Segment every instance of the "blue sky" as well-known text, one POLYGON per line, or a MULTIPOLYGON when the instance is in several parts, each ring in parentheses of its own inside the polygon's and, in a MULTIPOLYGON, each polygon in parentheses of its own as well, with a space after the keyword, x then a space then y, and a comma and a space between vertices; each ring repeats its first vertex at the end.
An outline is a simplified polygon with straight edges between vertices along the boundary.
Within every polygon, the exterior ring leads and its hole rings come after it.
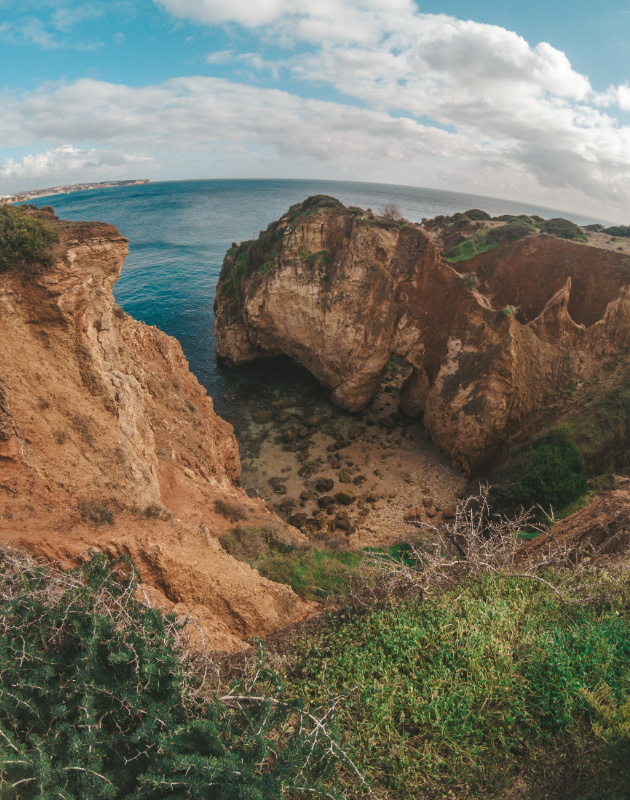
POLYGON ((184 178, 274 177, 339 178, 425 186, 519 199, 627 222, 630 185, 630 2, 541 2, 401 0, 125 0, 46 0, 32 3, 0 0, 0 103, 0 194, 69 182, 137 177, 165 180, 184 178))

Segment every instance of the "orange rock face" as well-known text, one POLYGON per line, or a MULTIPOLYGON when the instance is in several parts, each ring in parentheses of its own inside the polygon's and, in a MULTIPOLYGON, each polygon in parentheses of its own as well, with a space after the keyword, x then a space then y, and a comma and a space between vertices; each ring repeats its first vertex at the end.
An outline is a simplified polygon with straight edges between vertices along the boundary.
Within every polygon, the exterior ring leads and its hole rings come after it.
POLYGON ((504 456, 513 437, 536 415, 547 393, 563 387, 570 380, 584 380, 596 370, 604 352, 625 347, 630 336, 630 257, 540 233, 516 242, 502 244, 462 264, 463 275, 441 258, 439 239, 418 225, 388 222, 355 208, 346 208, 331 198, 313 198, 293 207, 254 243, 246 243, 227 253, 217 291, 217 353, 235 367, 266 355, 286 354, 302 362, 329 391, 332 401, 348 411, 359 411, 375 396, 390 357, 401 356, 415 367, 401 397, 401 410, 411 417, 423 412, 425 425, 438 445, 468 474, 482 474, 504 456))
POLYGON ((243 637, 268 633, 312 612, 312 606, 301 601, 288 587, 272 583, 223 551, 216 539, 232 525, 214 510, 216 499, 239 504, 252 526, 279 522, 260 501, 248 498, 237 485, 240 474, 238 450, 231 426, 214 413, 212 401, 192 374, 177 340, 130 318, 115 303, 111 292, 127 253, 127 243, 113 227, 104 224, 62 222, 46 216, 59 232, 55 266, 34 277, 22 278, 16 270, 0 275, 0 536, 36 555, 66 563, 96 548, 113 556, 125 553, 133 556, 147 590, 164 605, 182 613, 191 610, 201 620, 208 642, 217 649, 236 647, 243 637), (115 515, 114 525, 91 521, 84 508, 109 508, 115 515))

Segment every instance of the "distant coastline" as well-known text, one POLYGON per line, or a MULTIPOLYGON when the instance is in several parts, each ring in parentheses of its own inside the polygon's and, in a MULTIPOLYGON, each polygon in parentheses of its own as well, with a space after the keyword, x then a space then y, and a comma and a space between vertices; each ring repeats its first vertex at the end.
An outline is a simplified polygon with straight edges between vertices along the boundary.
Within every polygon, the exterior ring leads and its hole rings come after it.
POLYGON ((12 195, 0 196, 0 204, 8 204, 20 202, 26 202, 38 197, 43 197, 56 194, 66 194, 79 191, 144 184, 150 183, 150 179, 134 179, 132 180, 123 180, 73 184, 42 189, 20 192, 12 195))

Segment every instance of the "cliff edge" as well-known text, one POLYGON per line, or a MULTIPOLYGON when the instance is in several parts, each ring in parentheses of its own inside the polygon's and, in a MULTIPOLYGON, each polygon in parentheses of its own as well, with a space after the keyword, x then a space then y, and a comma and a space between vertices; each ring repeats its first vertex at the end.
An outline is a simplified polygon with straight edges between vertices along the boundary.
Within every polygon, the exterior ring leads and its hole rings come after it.
POLYGON ((190 612, 201 622, 207 642, 216 649, 235 648, 246 636, 265 635, 313 612, 313 607, 299 599, 289 587, 271 582, 224 552, 217 539, 232 526, 216 508, 236 507, 249 526, 283 525, 260 501, 248 498, 238 486, 240 471, 238 449, 231 426, 214 413, 212 401, 191 372, 177 340, 132 319, 117 306, 111 292, 128 251, 127 242, 110 224, 59 221, 51 212, 29 211, 28 216, 49 223, 58 234, 52 267, 27 274, 16 267, 0 274, 0 537, 38 556, 64 563, 85 557, 91 547, 112 556, 130 554, 139 568, 144 589, 158 604, 182 614, 190 612))

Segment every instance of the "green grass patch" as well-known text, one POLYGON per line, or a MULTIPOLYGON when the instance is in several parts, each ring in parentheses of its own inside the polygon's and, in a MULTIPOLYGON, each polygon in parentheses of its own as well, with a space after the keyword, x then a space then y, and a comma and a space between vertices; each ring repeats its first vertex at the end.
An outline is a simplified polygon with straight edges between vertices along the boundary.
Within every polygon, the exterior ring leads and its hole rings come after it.
POLYGON ((0 274, 14 267, 18 267, 23 272, 29 274, 40 268, 46 268, 52 266, 54 258, 49 251, 52 244, 58 242, 58 235, 54 228, 48 224, 30 216, 21 207, 7 206, 0 206, 0 274))
POLYGON ((498 243, 489 239, 487 234, 477 234, 458 245, 454 254, 449 256, 444 256, 444 260, 451 264, 461 263, 470 259, 497 246, 498 243))
POLYGON ((363 557, 362 552, 329 549, 299 544, 278 523, 262 527, 237 526, 229 533, 220 538, 221 546, 235 558, 248 564, 259 571, 264 577, 291 586, 295 592, 303 598, 326 603, 346 598, 363 557))
MULTIPOLYGON (((470 786, 470 796, 492 797, 521 774, 529 785, 552 783, 573 768, 597 782, 597 794, 578 794, 574 785, 566 797, 627 797, 630 775, 630 737, 624 722, 630 696, 630 624, 622 602, 614 607, 567 607, 543 585, 526 579, 506 579, 499 577, 480 580, 462 592, 461 586, 436 595, 432 603, 411 603, 376 609, 360 615, 342 613, 298 648, 298 657, 287 680, 291 689, 309 702, 319 702, 327 695, 349 694, 340 722, 349 753, 384 798, 447 797, 449 790, 470 786), (608 724, 588 696, 600 687, 607 687, 608 724), (606 724, 616 732, 615 745, 609 747, 593 726, 606 724)), ((365 797, 348 776, 347 798, 365 797)))

